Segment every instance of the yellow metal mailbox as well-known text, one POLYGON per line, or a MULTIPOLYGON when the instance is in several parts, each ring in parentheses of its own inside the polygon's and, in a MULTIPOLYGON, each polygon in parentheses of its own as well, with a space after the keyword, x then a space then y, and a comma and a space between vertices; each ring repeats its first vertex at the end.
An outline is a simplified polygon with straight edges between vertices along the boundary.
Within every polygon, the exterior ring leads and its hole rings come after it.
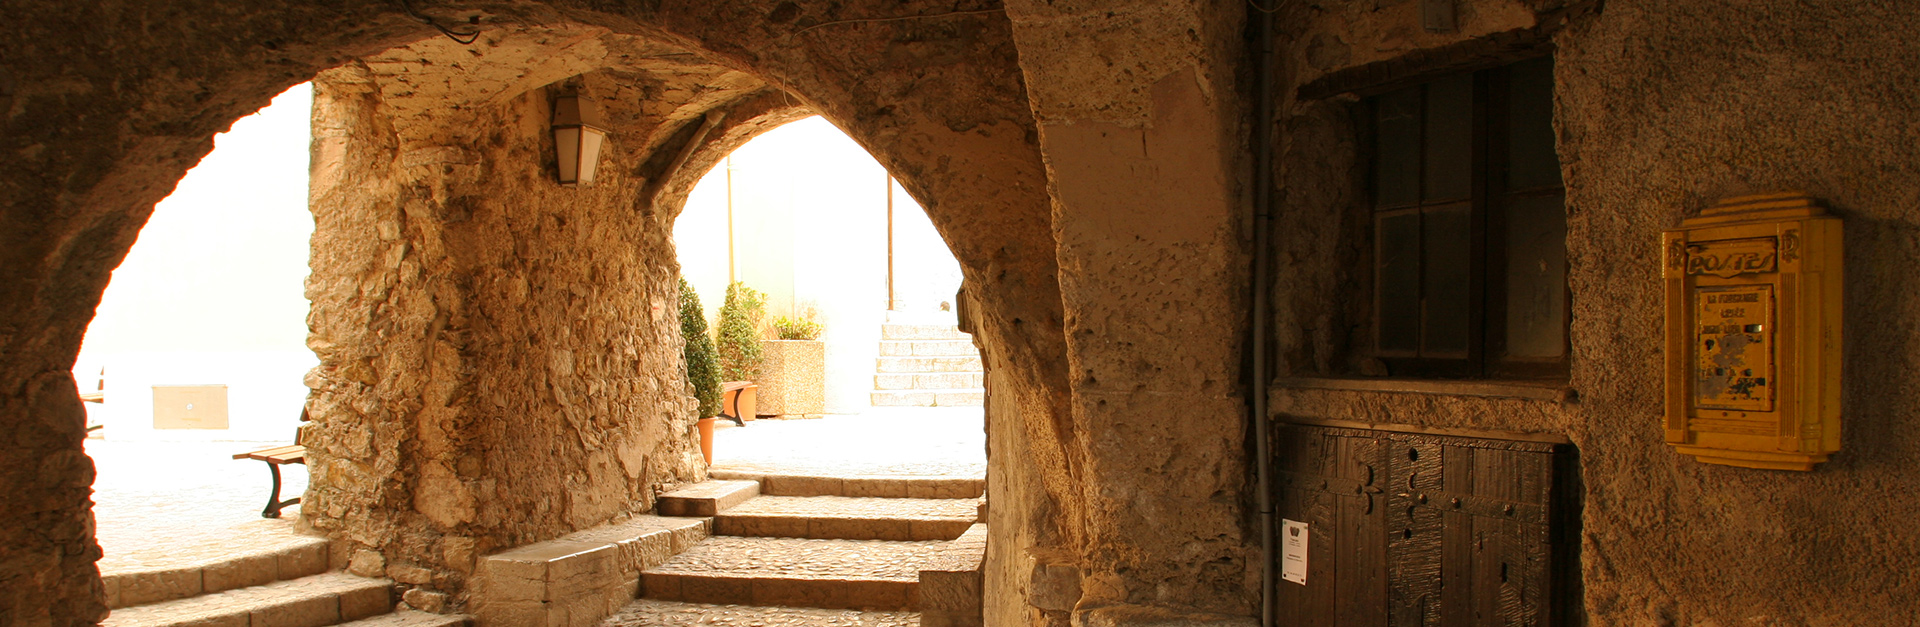
POLYGON ((1665 439, 1677 450, 1702 462, 1756 468, 1807 471, 1840 448, 1842 251, 1842 223, 1799 192, 1729 198, 1664 233, 1666 368, 1665 439))

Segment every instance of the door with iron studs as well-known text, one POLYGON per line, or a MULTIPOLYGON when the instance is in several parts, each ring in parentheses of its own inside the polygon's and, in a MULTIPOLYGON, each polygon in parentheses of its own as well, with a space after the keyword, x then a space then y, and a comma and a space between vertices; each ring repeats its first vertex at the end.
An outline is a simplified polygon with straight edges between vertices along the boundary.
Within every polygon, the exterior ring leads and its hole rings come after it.
POLYGON ((1562 444, 1289 424, 1274 429, 1274 495, 1280 519, 1307 523, 1305 583, 1277 582, 1282 625, 1338 627, 1565 627, 1577 624, 1578 469, 1572 447, 1562 444))

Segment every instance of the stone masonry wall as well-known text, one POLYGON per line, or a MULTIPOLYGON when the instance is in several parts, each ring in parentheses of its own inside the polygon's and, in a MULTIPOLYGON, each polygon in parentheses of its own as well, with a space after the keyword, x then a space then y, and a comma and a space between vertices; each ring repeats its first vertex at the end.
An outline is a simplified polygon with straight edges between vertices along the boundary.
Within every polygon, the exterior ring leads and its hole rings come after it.
POLYGON ((652 120, 641 111, 647 98, 630 82, 590 73, 576 89, 606 106, 612 135, 598 180, 591 187, 565 188, 552 181, 549 90, 535 89, 498 105, 435 118, 432 128, 396 131, 395 122, 414 122, 381 98, 382 79, 351 65, 316 81, 314 274, 309 280, 313 347, 323 362, 310 377, 312 486, 303 509, 305 522, 345 541, 351 570, 439 590, 458 590, 478 556, 650 509, 656 492, 671 483, 702 479, 680 356, 674 255, 668 221, 639 201, 641 184, 622 163, 636 163, 652 120))
MULTIPOLYGON (((1920 286, 1911 270, 1920 257, 1920 164, 1912 138, 1920 135, 1920 71, 1912 61, 1920 46, 1902 34, 1920 25, 1920 6, 1886 2, 1799 3, 1781 0, 1695 1, 1612 0, 1562 22, 1563 3, 1462 1, 1462 34, 1424 34, 1412 4, 1286 14, 1285 85, 1299 86, 1365 63, 1413 58, 1457 43, 1530 31, 1549 33, 1556 64, 1556 128, 1568 195, 1572 327, 1571 398, 1535 401, 1456 394, 1406 394, 1276 387, 1274 411, 1279 414, 1425 426, 1564 434, 1578 446, 1585 488, 1581 558, 1587 625, 1905 625, 1920 602, 1920 582, 1905 565, 1920 557, 1920 541, 1897 524, 1912 510, 1920 480, 1920 416, 1904 397, 1917 383, 1912 356, 1920 353, 1920 286), (1662 319, 1658 235, 1721 197, 1778 190, 1805 190, 1846 220, 1845 354, 1842 452, 1809 474, 1699 464, 1662 442, 1662 319)), ((1367 277, 1363 214, 1354 211, 1359 188, 1352 96, 1282 102, 1278 173, 1281 194, 1276 322, 1285 375, 1355 374, 1361 369, 1352 358, 1364 312, 1346 294, 1367 277)))

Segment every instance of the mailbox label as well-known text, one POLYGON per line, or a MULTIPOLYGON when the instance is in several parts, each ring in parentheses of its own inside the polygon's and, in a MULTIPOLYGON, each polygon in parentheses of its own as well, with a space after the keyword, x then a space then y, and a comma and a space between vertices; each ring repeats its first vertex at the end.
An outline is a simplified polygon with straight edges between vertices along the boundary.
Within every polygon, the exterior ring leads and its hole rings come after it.
POLYGON ((1773 286, 1764 284, 1697 288, 1697 316, 1695 380, 1694 388, 1696 408, 1759 412, 1772 411, 1776 384, 1773 368, 1774 304, 1773 286))

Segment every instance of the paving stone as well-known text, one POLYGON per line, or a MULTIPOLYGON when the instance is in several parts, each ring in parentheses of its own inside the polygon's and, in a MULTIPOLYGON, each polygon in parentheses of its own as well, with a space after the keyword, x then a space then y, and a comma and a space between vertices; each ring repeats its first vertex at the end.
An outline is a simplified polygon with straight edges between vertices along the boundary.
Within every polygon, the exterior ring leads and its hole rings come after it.
POLYGON ((751 576, 766 574, 870 580, 916 580, 919 569, 943 543, 936 541, 884 541, 714 536, 648 572, 696 575, 751 576))
POLYGON ((713 520, 715 533, 723 535, 836 539, 909 540, 951 540, 964 532, 977 515, 977 501, 972 499, 863 498, 831 496, 796 497, 784 496, 762 496, 723 512, 713 520))
POLYGON ((910 609, 918 605, 918 571, 941 543, 781 538, 754 538, 714 536, 657 568, 643 572, 642 595, 648 598, 706 603, 715 603, 849 608, 910 609))
POLYGON ((115 609, 102 625, 106 627, 152 627, 226 625, 241 627, 318 627, 390 611, 392 607, 391 582, 339 573, 327 573, 307 577, 151 604, 115 609))
POLYGON ((918 614, 910 611, 865 611, 809 608, 703 604, 643 599, 627 606, 601 623, 601 627, 917 627, 920 623, 918 614))

